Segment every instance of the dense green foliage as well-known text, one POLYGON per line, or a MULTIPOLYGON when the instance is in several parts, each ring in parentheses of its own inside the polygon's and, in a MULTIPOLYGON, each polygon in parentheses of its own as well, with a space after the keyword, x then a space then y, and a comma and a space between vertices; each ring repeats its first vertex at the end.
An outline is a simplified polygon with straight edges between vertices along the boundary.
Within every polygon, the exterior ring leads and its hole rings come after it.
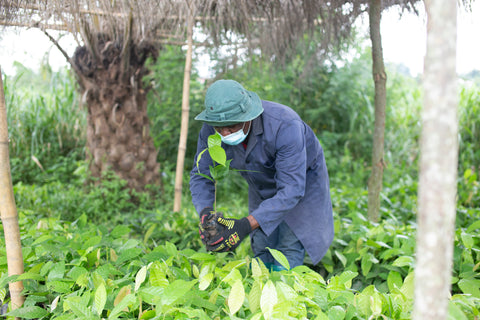
MULTIPOLYGON (((386 140, 386 168, 382 196, 382 220, 377 225, 366 220, 367 193, 365 189, 369 171, 373 114, 371 70, 368 51, 340 67, 319 67, 308 65, 299 57, 282 70, 258 60, 230 71, 224 76, 243 82, 248 89, 258 92, 263 99, 277 101, 293 107, 315 130, 324 148, 330 175, 336 235, 333 245, 319 265, 313 266, 306 259, 306 265, 288 271, 270 272, 259 262, 253 259, 248 241, 242 243, 235 253, 212 254, 205 252, 198 235, 198 220, 186 187, 181 212, 172 213, 173 187, 183 79, 183 55, 176 49, 168 49, 152 67, 152 72, 146 81, 151 87, 149 95, 149 114, 163 172, 164 191, 154 186, 149 193, 132 193, 123 189, 124 183, 111 176, 95 188, 83 184, 88 177, 87 166, 83 160, 85 115, 72 78, 66 71, 54 73, 45 67, 39 75, 27 70, 5 81, 14 190, 19 213, 26 273, 18 278, 24 281, 26 298, 24 307, 10 314, 26 318, 45 319, 99 319, 103 318, 182 319, 408 319, 412 310, 415 251, 418 141, 420 133, 420 111, 422 102, 419 80, 405 76, 389 68, 386 140)), ((480 197, 478 173, 480 169, 480 135, 477 121, 480 117, 480 88, 476 85, 463 84, 460 93, 460 145, 457 216, 451 302, 448 309, 452 319, 474 319, 480 317, 480 197)), ((235 174, 220 182, 218 203, 228 215, 243 216, 247 210, 245 183, 235 174)), ((188 171, 192 164, 199 124, 192 119, 203 107, 204 85, 194 81, 192 85, 190 132, 186 165, 188 171)), ((8 303, 8 278, 4 244, 0 246, 0 298, 8 303)), ((284 262, 281 254, 274 252, 280 262, 284 262)))

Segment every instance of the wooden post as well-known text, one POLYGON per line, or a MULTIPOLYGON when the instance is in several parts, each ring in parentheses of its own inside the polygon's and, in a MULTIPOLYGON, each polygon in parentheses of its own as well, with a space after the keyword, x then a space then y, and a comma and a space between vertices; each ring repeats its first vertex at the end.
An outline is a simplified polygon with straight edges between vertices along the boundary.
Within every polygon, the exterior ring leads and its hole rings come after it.
POLYGON ((190 2, 190 6, 187 29, 187 50, 184 74, 182 105, 181 127, 177 159, 175 185, 174 207, 172 211, 176 212, 180 211, 181 207, 182 191, 184 164, 188 132, 189 112, 189 102, 190 80, 192 61, 193 34, 194 16, 195 12, 193 2, 190 2))
MULTIPOLYGON (((7 117, 3 81, 1 75, 1 67, 0 69, 0 210, 1 218, 4 230, 7 259, 8 271, 9 276, 22 274, 24 271, 23 258, 21 245, 17 211, 13 191, 9 159, 9 145, 7 125, 7 117)), ((24 298, 21 294, 24 287, 21 281, 9 283, 9 287, 11 299, 11 310, 17 309, 23 305, 24 298)))

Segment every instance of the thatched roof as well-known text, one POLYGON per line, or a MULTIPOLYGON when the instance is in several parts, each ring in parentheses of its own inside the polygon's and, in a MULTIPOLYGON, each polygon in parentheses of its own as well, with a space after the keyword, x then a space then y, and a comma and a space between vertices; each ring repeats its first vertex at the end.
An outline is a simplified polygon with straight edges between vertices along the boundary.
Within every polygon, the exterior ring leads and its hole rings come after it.
MULTIPOLYGON (((38 0, 34 1, 18 0, 0 0, 0 23, 4 25, 17 25, 35 27, 45 30, 52 29, 67 30, 75 36, 79 45, 94 47, 97 40, 91 34, 107 34, 118 42, 126 44, 130 41, 137 43, 146 42, 167 42, 180 44, 184 41, 188 17, 191 13, 195 18, 196 24, 208 35, 206 44, 216 46, 227 43, 239 43, 251 49, 260 49, 263 54, 282 56, 309 32, 319 32, 321 40, 319 44, 320 49, 328 51, 329 47, 334 46, 350 35, 352 26, 356 18, 368 8, 368 0, 347 1, 339 0, 322 1, 316 0, 155 0, 38 0)), ((399 5, 408 10, 415 10, 414 5, 419 0, 384 0, 384 7, 399 5)))

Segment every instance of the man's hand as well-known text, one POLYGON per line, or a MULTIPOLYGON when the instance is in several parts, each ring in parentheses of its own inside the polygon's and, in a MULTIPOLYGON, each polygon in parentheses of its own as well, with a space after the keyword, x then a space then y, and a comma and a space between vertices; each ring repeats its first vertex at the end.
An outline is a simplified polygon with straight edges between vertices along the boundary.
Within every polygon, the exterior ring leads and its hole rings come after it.
POLYGON ((218 223, 217 221, 219 218, 223 218, 223 213, 219 212, 213 213, 212 208, 208 207, 201 211, 200 215, 199 232, 203 244, 207 246, 213 239, 217 239, 219 234, 223 233, 226 227, 223 225, 218 223))
POLYGON ((199 232, 202 242, 206 245, 210 237, 207 229, 208 229, 207 223, 211 220, 213 208, 209 207, 206 207, 201 211, 199 216, 200 218, 199 228, 199 232))
POLYGON ((208 241, 206 246, 208 251, 213 251, 217 252, 230 251, 235 249, 245 238, 252 230, 249 220, 246 217, 241 219, 232 219, 228 218, 218 217, 216 223, 224 227, 223 231, 221 232, 215 237, 209 241, 208 241))
POLYGON ((211 217, 213 210, 214 209, 210 207, 206 207, 201 211, 199 216, 200 218, 200 224, 202 224, 202 225, 211 217))

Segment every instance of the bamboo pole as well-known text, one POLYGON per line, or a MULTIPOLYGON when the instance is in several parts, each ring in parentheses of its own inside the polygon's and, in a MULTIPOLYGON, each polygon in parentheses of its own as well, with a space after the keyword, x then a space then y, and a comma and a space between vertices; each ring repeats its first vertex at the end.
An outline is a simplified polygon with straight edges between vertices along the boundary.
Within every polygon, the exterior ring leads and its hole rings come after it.
POLYGON ((189 102, 190 80, 192 61, 193 34, 194 14, 193 2, 190 2, 190 9, 187 28, 187 45, 188 43, 186 58, 184 73, 182 104, 182 108, 181 127, 179 145, 178 149, 176 170, 175 187, 174 206, 173 211, 176 212, 180 211, 181 207, 182 190, 183 178, 184 164, 188 131, 189 113, 189 102))
MULTIPOLYGON (((24 270, 23 260, 17 211, 13 191, 9 159, 9 146, 7 124, 7 117, 3 81, 1 75, 1 67, 0 69, 0 214, 4 230, 7 259, 8 271, 9 276, 22 274, 24 270)), ((23 282, 19 281, 9 283, 9 287, 11 299, 11 310, 17 309, 23 305, 24 299, 22 294, 23 288, 23 282)))

